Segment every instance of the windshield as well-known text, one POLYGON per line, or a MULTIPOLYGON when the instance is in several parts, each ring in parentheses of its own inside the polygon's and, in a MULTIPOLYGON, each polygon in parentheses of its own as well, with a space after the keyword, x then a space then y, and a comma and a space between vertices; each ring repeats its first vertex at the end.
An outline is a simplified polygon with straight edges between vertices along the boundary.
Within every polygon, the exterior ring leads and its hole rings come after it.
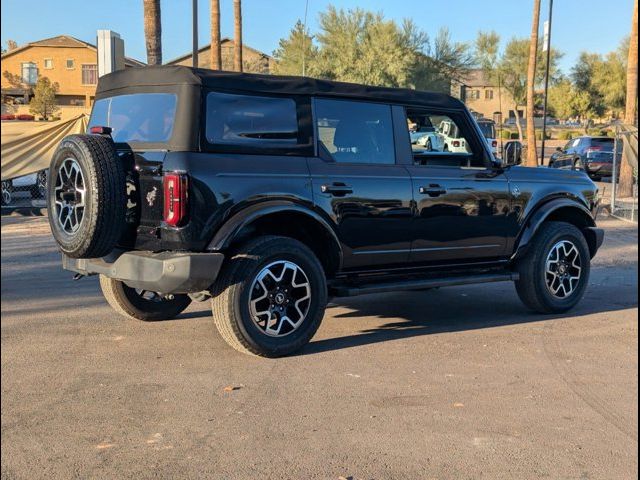
POLYGON ((101 99, 95 102, 89 123, 89 128, 93 126, 107 126, 112 128, 112 137, 115 143, 140 142, 153 143, 166 142, 170 139, 173 129, 175 117, 177 98, 175 94, 165 93, 144 93, 140 94, 122 95, 101 99))
POLYGON ((496 137, 495 131, 495 127, 493 123, 483 122, 479 122, 478 125, 483 134, 485 138, 490 139, 495 139, 496 137))

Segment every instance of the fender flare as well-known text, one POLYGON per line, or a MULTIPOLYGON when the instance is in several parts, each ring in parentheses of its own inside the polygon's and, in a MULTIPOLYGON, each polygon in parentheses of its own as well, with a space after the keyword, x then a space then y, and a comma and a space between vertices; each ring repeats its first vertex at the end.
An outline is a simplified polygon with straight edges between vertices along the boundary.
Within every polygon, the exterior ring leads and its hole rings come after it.
POLYGON ((517 240, 512 259, 516 259, 523 255, 531 241, 542 224, 552 213, 562 208, 571 208, 575 209, 581 213, 587 221, 588 227, 595 227, 596 225, 592 215, 588 208, 574 200, 566 198, 556 198, 543 204, 534 211, 530 213, 517 240))
POLYGON ((227 249, 243 228, 258 219, 271 214, 285 212, 293 212, 305 215, 318 224, 329 236, 334 241, 338 250, 339 270, 342 265, 343 255, 341 244, 335 231, 325 219, 319 214, 311 209, 296 203, 284 200, 275 200, 254 204, 243 209, 233 215, 223 223, 207 246, 206 250, 211 251, 221 251, 227 249))

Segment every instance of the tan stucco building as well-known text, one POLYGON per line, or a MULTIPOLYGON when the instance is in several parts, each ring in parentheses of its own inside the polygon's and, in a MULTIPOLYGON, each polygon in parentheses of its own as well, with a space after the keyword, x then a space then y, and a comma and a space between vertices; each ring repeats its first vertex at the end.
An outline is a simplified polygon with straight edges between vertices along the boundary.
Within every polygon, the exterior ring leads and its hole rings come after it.
MULTIPOLYGON (((242 52, 243 54, 243 71, 251 73, 270 73, 273 60, 271 56, 243 44, 242 52)), ((221 42, 222 70, 230 71, 234 70, 233 62, 234 54, 234 40, 224 37, 221 42)), ((211 49, 210 44, 203 47, 198 50, 198 67, 203 68, 211 68, 211 49)), ((189 53, 165 63, 168 65, 177 65, 192 66, 192 54, 189 53)))
MULTIPOLYGON (((500 88, 492 82, 487 80, 481 69, 475 69, 461 82, 455 83, 452 87, 452 94, 463 101, 471 111, 483 117, 496 120, 497 113, 501 112, 503 122, 510 118, 515 118, 514 102, 512 97, 504 88, 500 88)), ((525 118, 526 106, 520 104, 517 109, 520 118, 525 118)))
MULTIPOLYGON (((97 48, 93 45, 67 35, 61 35, 20 46, 2 54, 1 61, 2 78, 1 85, 3 100, 27 103, 32 93, 32 89, 39 77, 46 77, 60 86, 57 96, 58 104, 62 106, 80 106, 89 107, 93 102, 98 78, 97 59, 97 48)), ((125 58, 125 67, 145 66, 142 62, 133 59, 125 58)))

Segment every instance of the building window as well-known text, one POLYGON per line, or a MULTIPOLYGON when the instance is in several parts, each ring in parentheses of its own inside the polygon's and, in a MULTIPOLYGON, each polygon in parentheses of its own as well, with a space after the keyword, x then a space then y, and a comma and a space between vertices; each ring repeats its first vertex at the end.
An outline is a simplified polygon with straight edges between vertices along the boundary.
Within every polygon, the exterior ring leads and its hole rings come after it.
POLYGON ((66 68, 69 69, 74 69, 75 67, 75 63, 73 59, 67 59, 66 62, 66 68))
POLYGON ((38 74, 37 65, 33 62, 22 63, 22 81, 29 85, 35 85, 37 82, 38 74))
POLYGON ((87 85, 93 85, 97 84, 98 75, 97 70, 97 64, 82 64, 82 84, 87 85))
POLYGON ((480 91, 478 90, 470 90, 469 93, 469 99, 472 100, 478 100, 480 97, 480 91))
POLYGON ((492 100, 494 97, 494 93, 492 89, 489 89, 485 90, 485 99, 488 100, 492 100))
POLYGON ((53 60, 48 58, 46 59, 44 59, 44 68, 47 69, 53 69, 53 60))

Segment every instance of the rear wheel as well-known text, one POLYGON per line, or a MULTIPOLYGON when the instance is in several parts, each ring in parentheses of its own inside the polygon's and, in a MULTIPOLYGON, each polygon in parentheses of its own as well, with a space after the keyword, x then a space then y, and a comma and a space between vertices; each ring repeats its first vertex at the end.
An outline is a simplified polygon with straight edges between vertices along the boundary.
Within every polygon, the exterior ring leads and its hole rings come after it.
POLYGON ((133 288, 118 280, 100 275, 100 285, 105 299, 114 310, 125 317, 145 321, 155 321, 168 320, 174 318, 184 311, 191 303, 190 297, 185 294, 165 295, 155 292, 133 288))
POLYGON ((261 356, 276 357, 294 352, 309 342, 321 323, 327 301, 327 288, 323 268, 313 252, 299 241, 287 237, 265 236, 253 240, 241 246, 225 266, 214 286, 212 304, 214 322, 225 341, 234 348, 242 352, 261 356))
POLYGON ((547 222, 540 227, 527 253, 518 263, 517 267, 520 277, 516 284, 516 289, 520 298, 527 307, 540 313, 558 313, 567 311, 576 305, 583 296, 587 286, 590 272, 590 253, 585 237, 579 229, 570 224, 562 222, 547 222))

